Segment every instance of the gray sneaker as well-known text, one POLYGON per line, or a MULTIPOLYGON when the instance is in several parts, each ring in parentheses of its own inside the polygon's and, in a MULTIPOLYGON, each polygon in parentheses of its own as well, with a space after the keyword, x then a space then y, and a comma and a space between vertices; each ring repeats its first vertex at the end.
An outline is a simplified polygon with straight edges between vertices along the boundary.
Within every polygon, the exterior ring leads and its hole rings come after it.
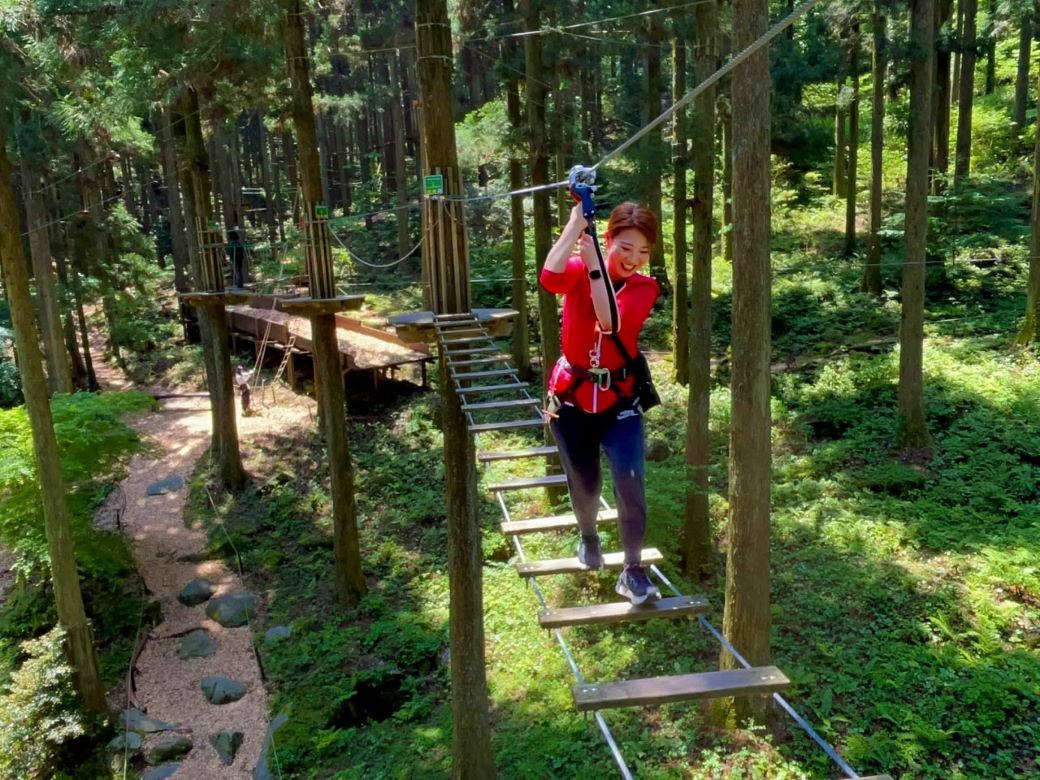
POLYGON ((627 599, 634 605, 639 605, 651 598, 655 599, 661 597, 658 588, 654 585, 640 565, 626 564, 618 579, 615 590, 620 595, 627 599))
POLYGON ((603 563, 598 535, 589 537, 582 535, 577 550, 577 557, 580 563, 588 569, 597 570, 603 568, 603 563))

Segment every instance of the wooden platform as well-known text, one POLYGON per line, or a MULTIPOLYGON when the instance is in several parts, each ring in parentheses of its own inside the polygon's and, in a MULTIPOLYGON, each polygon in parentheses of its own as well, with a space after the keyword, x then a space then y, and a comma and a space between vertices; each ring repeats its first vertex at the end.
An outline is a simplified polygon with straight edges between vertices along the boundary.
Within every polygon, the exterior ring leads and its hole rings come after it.
MULTIPOLYGON (((408 341, 433 342, 437 340, 437 331, 433 311, 414 311, 393 316, 388 319, 399 336, 408 341)), ((480 325, 486 328, 489 334, 496 338, 508 336, 512 332, 513 323, 518 314, 517 310, 501 308, 477 308, 472 311, 480 325)), ((470 313, 465 313, 453 319, 465 320, 470 318, 470 313)), ((444 322, 447 318, 442 315, 440 325, 451 324, 444 322)))
MULTIPOLYGON (((505 522, 501 523, 500 530, 505 535, 513 535, 571 529, 577 529, 577 520, 573 514, 560 515, 505 522)), ((609 524, 617 521, 617 510, 601 510, 597 517, 597 524, 609 524)))
POLYGON ((772 665, 748 669, 730 670, 649 678, 620 682, 597 683, 574 686, 573 693, 575 707, 580 711, 598 710, 607 708, 633 706, 649 706, 689 700, 744 695, 769 694, 786 689, 791 683, 780 670, 772 665))

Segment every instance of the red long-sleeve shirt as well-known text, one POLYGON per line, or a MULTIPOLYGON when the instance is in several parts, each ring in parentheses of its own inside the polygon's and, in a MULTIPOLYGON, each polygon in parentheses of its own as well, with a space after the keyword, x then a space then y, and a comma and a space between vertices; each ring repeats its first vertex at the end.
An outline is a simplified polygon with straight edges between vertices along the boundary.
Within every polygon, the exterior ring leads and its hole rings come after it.
MULTIPOLYGON (((549 292, 564 295, 561 334, 563 359, 553 368, 548 389, 584 411, 593 413, 605 411, 621 398, 613 388, 602 391, 595 382, 581 381, 572 396, 567 392, 577 381, 565 364, 586 370, 592 368, 592 356, 598 343, 600 352, 599 366, 614 371, 624 367, 624 361, 612 337, 601 334, 592 300, 590 282, 586 268, 579 256, 570 257, 562 273, 556 273, 543 268, 540 277, 541 286, 549 292)), ((619 337, 631 357, 638 351, 638 336, 659 295, 659 285, 653 277, 634 273, 616 294, 620 320, 619 337)), ((634 379, 629 378, 620 382, 621 392, 630 398, 634 379)))

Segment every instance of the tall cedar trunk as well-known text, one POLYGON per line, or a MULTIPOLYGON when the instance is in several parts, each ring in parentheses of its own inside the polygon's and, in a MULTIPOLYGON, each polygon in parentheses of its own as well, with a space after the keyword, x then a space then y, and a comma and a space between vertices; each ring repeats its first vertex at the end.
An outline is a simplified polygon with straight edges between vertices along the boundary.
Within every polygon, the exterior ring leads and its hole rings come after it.
POLYGON ((141 222, 141 215, 137 208, 137 204, 134 197, 134 190, 132 172, 129 158, 123 155, 119 160, 120 165, 121 181, 120 187, 127 212, 137 221, 141 222))
MULTIPOLYGON (((527 297, 526 253, 523 196, 517 195, 510 198, 511 270, 511 302, 518 315, 511 337, 511 359, 522 381, 527 381, 532 377, 527 297)), ((509 167, 510 189, 515 191, 523 187, 523 168, 520 141, 524 133, 517 69, 507 70, 507 114, 511 130, 509 167)), ((510 40, 506 45, 508 58, 515 64, 519 56, 519 44, 510 40)), ((505 18, 510 19, 514 16, 513 0, 506 0, 505 18)))
MULTIPOLYGON (((332 502, 335 588, 337 599, 344 605, 356 605, 368 589, 361 563, 357 525, 353 467, 347 435, 345 390, 337 339, 334 314, 318 314, 311 317, 315 369, 320 388, 319 394, 320 412, 328 452, 332 502)), ((316 220, 315 207, 324 201, 326 191, 321 176, 307 49, 305 39, 302 4, 300 0, 282 0, 285 11, 285 46, 291 85, 292 115, 298 143, 301 188, 307 221, 316 220)), ((315 263, 311 263, 310 293, 313 299, 332 298, 335 294, 334 278, 324 279, 314 272, 315 263)))
POLYGON ((97 715, 106 712, 105 691, 100 679, 91 628, 86 618, 72 543, 65 482, 62 472, 37 333, 35 329, 17 208, 11 183, 13 170, 6 151, 5 128, 0 123, 0 263, 18 355, 23 395, 32 434, 34 454, 41 492, 47 542, 58 620, 65 633, 66 652, 74 673, 74 683, 86 710, 97 715))
POLYGON ((964 16, 959 94, 958 130, 956 144, 955 181, 969 176, 972 142, 972 121, 977 39, 976 38, 977 0, 960 0, 964 16))
POLYGON ((722 184, 723 206, 722 212, 723 258, 726 262, 733 263, 733 141, 732 104, 729 94, 722 102, 722 147, 723 167, 722 184))
POLYGON ((63 340, 60 307, 53 272, 52 254, 48 229, 46 209, 43 201, 40 177, 31 173, 27 154, 23 152, 20 158, 20 168, 23 196, 25 206, 31 261, 36 285, 37 313, 46 362, 48 387, 51 393, 71 393, 73 389, 70 367, 63 340))
POLYGON ((288 196, 291 202, 291 219, 294 224, 298 224, 300 220, 300 178, 296 156, 296 147, 291 132, 282 132, 281 137, 281 145, 287 171, 288 183, 288 196))
MULTIPOLYGON (((683 563, 685 574, 694 579, 712 574, 716 570, 709 511, 708 483, 710 454, 709 429, 709 407, 711 384, 711 273, 713 238, 714 185, 715 88, 706 90, 695 102, 692 129, 692 152, 694 172, 693 222, 694 240, 690 295, 691 311, 689 315, 691 329, 688 347, 689 387, 687 411, 685 519, 683 533, 683 563)), ((717 61, 717 10, 715 1, 696 6, 694 22, 695 26, 694 79, 700 84, 714 71, 717 61)), ((677 278, 676 297, 681 286, 677 278)))
POLYGON ((997 9, 997 0, 989 0, 987 8, 987 20, 984 45, 986 56, 985 81, 984 94, 991 95, 995 91, 996 65, 996 32, 995 25, 997 9))
MULTIPOLYGON (((661 44, 664 38, 659 15, 647 16, 648 25, 644 69, 646 84, 646 100, 643 110, 643 125, 647 124, 661 113, 662 97, 661 68, 661 44)), ((661 216, 662 198, 662 176, 666 152, 660 130, 653 130, 643 143, 644 179, 646 205, 655 215, 661 216)), ((650 263, 651 272, 657 279, 664 294, 672 291, 664 260, 664 241, 658 241, 653 248, 650 263)))
MULTIPOLYGON (((770 541, 771 414, 770 409, 770 89, 769 50, 763 46, 732 74, 734 154, 734 235, 731 435, 729 493, 731 512, 728 537, 724 619, 724 635, 754 666, 769 663, 770 605, 769 599, 770 541)), ((734 49, 741 52, 767 30, 768 0, 734 0, 734 49)), ((738 720, 764 714, 766 698, 737 699, 738 720)), ((735 668, 736 660, 725 650, 722 656, 722 668, 735 668)))
MULTIPOLYGON (((325 112, 320 110, 315 113, 315 130, 318 147, 319 173, 320 190, 318 194, 319 199, 317 203, 327 205, 330 201, 330 183, 329 179, 330 157, 327 127, 329 122, 325 112)), ((385 178, 381 178, 381 188, 385 189, 385 178)), ((381 192, 381 200, 385 200, 385 192, 381 192)))
POLYGON ((75 328, 83 358, 86 376, 87 389, 92 392, 100 390, 93 364, 89 341, 89 329, 86 321, 81 276, 81 271, 87 271, 86 257, 79 244, 73 237, 80 231, 79 220, 74 223, 66 223, 66 229, 68 253, 68 278, 71 283, 67 288, 72 290, 73 305, 76 315, 75 328))
POLYGON ((928 172, 928 142, 930 128, 934 23, 934 0, 911 0, 911 85, 906 184, 905 251, 901 294, 900 363, 898 396, 899 418, 898 444, 903 448, 920 448, 928 445, 929 439, 924 413, 923 392, 923 326, 926 265, 928 172))
MULTIPOLYGON (((493 778, 495 770, 491 747, 483 619, 481 533, 476 508, 475 448, 443 354, 440 367, 443 415, 445 484, 448 518, 447 542, 450 598, 449 611, 452 712, 452 778, 493 778)), ((422 105, 424 173, 443 172, 447 196, 462 195, 452 112, 452 44, 446 0, 418 0, 416 11, 417 65, 422 105)), ((464 288, 462 297, 447 295, 444 285, 431 285, 435 313, 457 313, 469 310, 468 289, 469 277, 462 202, 450 199, 441 205, 452 225, 444 231, 428 220, 426 240, 433 260, 441 261, 438 275, 455 276, 464 288), (449 236, 456 229, 461 235, 449 236)))
MULTIPOLYGON (((403 100, 399 70, 398 56, 397 52, 390 52, 391 92, 390 103, 394 142, 393 168, 397 210, 396 210, 398 258, 404 257, 410 249, 408 232, 410 209, 406 208, 407 198, 407 180, 405 158, 405 125, 403 100)), ((398 272, 405 273, 405 263, 400 263, 398 272)), ((344 164, 344 181, 348 182, 346 168, 344 164)))
POLYGON ((846 158, 847 139, 846 124, 847 113, 845 108, 843 95, 845 83, 844 73, 839 79, 837 85, 837 103, 835 109, 835 150, 833 176, 833 194, 839 198, 846 198, 846 181, 847 177, 846 158))
POLYGON ((286 175, 283 165, 279 162, 278 151, 278 135, 274 133, 267 133, 267 155, 270 162, 271 176, 271 185, 273 189, 273 197, 271 191, 267 192, 268 206, 268 211, 273 214, 273 222, 277 231, 277 240, 280 242, 284 241, 284 223, 286 216, 286 210, 282 187, 282 182, 286 175))
POLYGON ((880 229, 882 216, 884 128, 884 82, 887 65, 887 19, 882 11, 881 0, 874 0, 872 20, 873 34, 871 139, 870 231, 868 257, 861 286, 862 291, 880 297, 882 293, 881 252, 881 240, 880 229))
POLYGON ((101 165, 101 178, 97 175, 99 171, 98 165, 86 162, 96 157, 88 142, 80 141, 80 158, 82 162, 77 176, 82 207, 87 217, 81 224, 86 234, 85 239, 90 245, 83 254, 84 267, 93 271, 100 282, 102 309, 108 327, 106 337, 108 349, 122 367, 123 361, 119 347, 114 337, 116 316, 114 310, 113 285, 108 272, 108 243, 105 226, 106 217, 105 210, 106 196, 103 187, 103 178, 110 167, 106 164, 101 165))
MULTIPOLYGON (((933 147, 931 153, 933 174, 932 189, 935 194, 942 193, 949 170, 949 158, 952 84, 951 79, 951 60, 950 35, 938 39, 935 65, 936 75, 936 84, 932 101, 933 147)), ((952 0, 936 0, 936 34, 946 25, 952 12, 952 0)))
POLYGON ((161 147, 163 176, 166 189, 175 283, 175 288, 179 293, 186 292, 191 288, 190 262, 185 229, 186 224, 183 210, 177 171, 177 160, 169 109, 160 109, 159 115, 161 132, 157 134, 159 143, 161 147))
POLYGON ((272 172, 273 166, 270 153, 269 138, 264 121, 264 116, 262 110, 257 110, 255 117, 257 132, 257 150, 261 179, 261 183, 264 193, 264 207, 263 218, 268 230, 268 239, 272 245, 278 240, 278 235, 280 212, 278 205, 278 199, 274 197, 272 172))
POLYGON ((859 74, 860 40, 859 24, 856 20, 852 26, 849 44, 849 74, 852 86, 852 93, 848 111, 849 117, 846 192, 846 214, 844 251, 846 256, 852 256, 856 249, 856 201, 858 190, 857 179, 858 169, 860 80, 859 74))
POLYGON ((1022 2, 1019 20, 1019 46, 1012 118, 1015 134, 1019 135, 1026 129, 1026 113, 1029 82, 1029 71, 1034 20, 1033 11, 1028 2, 1022 2))
MULTIPOLYGON (((542 39, 540 35, 529 35, 524 38, 526 77, 525 89, 528 136, 530 152, 529 167, 529 181, 532 186, 548 184, 548 154, 545 124, 545 105, 546 99, 545 76, 542 59, 542 39)), ((540 324, 543 392, 547 391, 547 385, 551 370, 560 356, 560 338, 556 297, 538 285, 539 320, 540 324)), ((535 241, 534 249, 538 274, 540 274, 550 247, 550 205, 547 191, 541 190, 533 194, 533 214, 535 241)), ((522 0, 521 7, 525 20, 525 30, 536 31, 540 28, 540 0, 522 0)))
MULTIPOLYGON (((685 109, 679 109, 673 116, 672 122, 673 208, 673 242, 672 263, 675 285, 674 289, 672 319, 674 382, 685 386, 689 384, 690 368, 690 323, 687 257, 687 194, 686 171, 689 164, 689 156, 686 126, 687 118, 685 109)), ((677 29, 672 41, 672 98, 675 103, 685 94, 686 49, 685 38, 677 29)), ((677 28, 682 23, 676 19, 677 28)))
MULTIPOLYGON (((215 457, 221 483, 227 490, 239 490, 245 483, 246 476, 241 462, 230 360, 226 317, 223 303, 197 307, 210 392, 213 424, 211 451, 215 457)), ((188 88, 182 95, 184 104, 176 123, 184 128, 175 128, 175 134, 184 133, 184 148, 182 156, 186 178, 181 192, 186 203, 190 201, 195 227, 192 231, 197 237, 199 226, 206 227, 213 219, 212 205, 209 198, 212 187, 209 178, 210 164, 202 132, 198 96, 194 89, 188 88)), ((202 283, 201 261, 197 259, 192 263, 197 285, 202 283)), ((195 239, 195 253, 204 251, 195 239)))
MULTIPOLYGON (((1031 220, 1030 253, 1026 317, 1017 338, 1017 343, 1022 344, 1032 343, 1040 345, 1040 112, 1038 112, 1036 123, 1037 127, 1036 140, 1034 147, 1033 188, 1033 198, 1031 220)), ((1038 104, 1040 104, 1040 78, 1038 78, 1037 87, 1038 104)))
MULTIPOLYGON (((79 345, 77 341, 77 329, 74 317, 75 301, 67 298, 63 322, 63 332, 65 348, 69 358, 73 382, 76 388, 89 386, 89 381, 86 365, 81 355, 79 345)), ((67 250, 63 247, 55 256, 58 281, 67 291, 72 289, 65 256, 67 250)), ((57 229, 60 234, 67 230, 67 226, 63 229, 60 225, 57 229)))
MULTIPOLYGON (((952 82, 955 86, 960 84, 963 59, 962 54, 964 43, 964 19, 965 15, 964 11, 965 5, 964 0, 955 0, 956 8, 955 46, 953 55, 952 78, 952 82)), ((954 101, 958 102, 960 97, 959 90, 954 89, 953 93, 954 101)))

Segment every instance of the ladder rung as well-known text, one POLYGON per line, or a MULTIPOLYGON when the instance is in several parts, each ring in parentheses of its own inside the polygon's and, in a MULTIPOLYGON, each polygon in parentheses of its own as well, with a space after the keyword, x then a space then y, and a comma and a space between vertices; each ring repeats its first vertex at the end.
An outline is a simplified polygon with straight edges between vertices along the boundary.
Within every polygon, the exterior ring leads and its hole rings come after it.
POLYGON ((441 330, 464 327, 481 327, 478 321, 473 318, 462 318, 458 319, 445 321, 439 321, 435 322, 435 327, 439 330, 441 330))
MULTIPOLYGON (((573 514, 560 515, 505 522, 500 523, 501 532, 505 535, 516 535, 528 533, 552 531, 577 528, 577 521, 573 514)), ((602 510, 597 516, 597 524, 605 524, 615 522, 618 516, 616 510, 602 510)))
POLYGON ((493 345, 492 346, 480 347, 468 349, 450 350, 445 350, 445 356, 450 358, 457 356, 493 352, 498 352, 499 348, 493 345))
POLYGON ((512 408, 526 406, 539 406, 541 402, 536 399, 527 398, 525 399, 515 399, 509 400, 484 402, 469 404, 463 404, 461 408, 463 412, 471 412, 495 409, 512 408))
POLYGON ((545 446, 518 450, 477 452, 477 461, 484 463, 495 461, 530 457, 547 456, 558 454, 558 448, 555 446, 545 446))
POLYGON ((703 598, 691 596, 680 596, 653 600, 637 606, 627 602, 622 602, 544 610, 539 615, 540 628, 550 629, 578 625, 643 621, 659 618, 670 618, 696 615, 707 611, 710 607, 709 603, 703 598))
POLYGON ((522 389, 529 387, 529 383, 517 381, 513 383, 496 385, 486 385, 463 387, 457 387, 456 390, 459 394, 465 394, 485 392, 498 392, 522 389))
POLYGON ((453 368, 461 366, 466 366, 482 364, 497 363, 509 363, 510 358, 506 356, 487 357, 454 361, 450 358, 454 356, 448 356, 449 366, 453 368))
POLYGON ((543 487, 566 484, 566 476, 562 474, 556 474, 547 476, 520 478, 509 480, 491 485, 489 489, 494 492, 500 491, 526 489, 543 487))
POLYGON ((617 682, 584 684, 573 687, 574 704, 579 711, 630 706, 648 706, 679 701, 759 694, 767 694, 783 690, 791 684, 787 677, 775 666, 649 678, 617 682))
POLYGON ((485 371, 457 373, 452 369, 451 374, 452 378, 457 381, 464 380, 505 376, 514 376, 518 373, 513 367, 506 369, 497 369, 485 371))
MULTIPOLYGON (((516 564, 517 573, 522 577, 527 577, 585 572, 590 571, 577 558, 577 557, 560 559, 550 559, 516 564)), ((621 569, 624 564, 624 552, 613 552, 602 555, 605 569, 621 569)), ((657 548, 649 548, 641 551, 641 562, 645 565, 661 563, 664 558, 657 548)))
POLYGON ((544 425, 544 421, 541 417, 528 419, 500 422, 472 424, 468 426, 468 430, 473 433, 477 433, 531 427, 540 427, 544 425))
POLYGON ((469 337, 448 339, 444 339, 439 343, 444 344, 469 343, 484 340, 493 341, 490 336, 485 334, 486 335, 480 335, 469 337))
POLYGON ((445 313, 435 314, 434 317, 435 321, 446 321, 464 319, 475 319, 474 315, 470 312, 459 312, 455 313, 445 313))

